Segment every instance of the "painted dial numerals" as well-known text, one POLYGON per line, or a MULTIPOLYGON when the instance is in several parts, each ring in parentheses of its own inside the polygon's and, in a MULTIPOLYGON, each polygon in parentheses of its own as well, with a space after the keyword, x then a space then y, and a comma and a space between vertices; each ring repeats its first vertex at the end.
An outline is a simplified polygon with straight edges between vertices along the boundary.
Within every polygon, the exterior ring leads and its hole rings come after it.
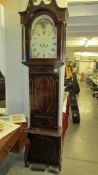
POLYGON ((42 17, 38 18, 32 26, 30 33, 30 39, 31 37, 30 44, 30 58, 57 58, 57 31, 53 24, 53 23, 46 15, 42 15, 42 17))

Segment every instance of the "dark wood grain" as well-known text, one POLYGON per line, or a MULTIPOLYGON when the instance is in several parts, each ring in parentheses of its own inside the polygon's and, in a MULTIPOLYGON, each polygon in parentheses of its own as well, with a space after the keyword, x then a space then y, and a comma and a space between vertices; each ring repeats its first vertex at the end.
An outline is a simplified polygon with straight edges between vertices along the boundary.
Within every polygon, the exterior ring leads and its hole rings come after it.
POLYGON ((30 126, 40 128, 53 129, 57 129, 58 127, 58 100, 59 86, 58 82, 59 78, 58 72, 56 73, 52 71, 48 72, 43 69, 43 71, 36 72, 30 69, 30 87, 30 111, 31 109, 30 116, 30 126))
POLYGON ((29 145, 28 143, 26 147, 25 158, 25 165, 31 164, 34 163, 45 163, 45 164, 59 167, 59 170, 61 167, 61 161, 62 153, 61 155, 62 149, 62 144, 61 146, 62 140, 62 133, 61 131, 57 132, 48 131, 46 132, 41 130, 31 129, 27 131, 29 132, 28 133, 29 145))

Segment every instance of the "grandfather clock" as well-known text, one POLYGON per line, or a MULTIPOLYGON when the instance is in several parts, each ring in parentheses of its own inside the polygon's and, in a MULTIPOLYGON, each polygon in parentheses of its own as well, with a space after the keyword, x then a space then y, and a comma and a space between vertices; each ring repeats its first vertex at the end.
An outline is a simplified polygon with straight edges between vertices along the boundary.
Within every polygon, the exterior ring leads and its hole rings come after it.
POLYGON ((62 8, 57 4, 56 0, 29 0, 29 2, 26 11, 20 12, 22 28, 22 63, 29 67, 29 86, 30 108, 30 127, 27 132, 29 143, 26 148, 25 161, 26 165, 33 163, 39 163, 39 164, 43 163, 48 165, 57 166, 60 170, 61 164, 61 152, 62 130, 59 124, 59 69, 64 63, 64 48, 65 30, 65 26, 67 15, 67 8, 62 8))

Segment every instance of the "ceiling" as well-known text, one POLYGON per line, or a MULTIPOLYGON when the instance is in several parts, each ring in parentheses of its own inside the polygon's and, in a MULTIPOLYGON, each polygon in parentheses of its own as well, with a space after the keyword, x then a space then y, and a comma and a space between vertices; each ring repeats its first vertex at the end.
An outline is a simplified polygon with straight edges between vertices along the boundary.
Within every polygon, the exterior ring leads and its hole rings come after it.
POLYGON ((67 47, 67 53, 68 57, 73 57, 73 52, 88 52, 97 53, 98 51, 98 0, 96 1, 92 0, 68 0, 68 9, 69 15, 67 25, 67 39, 66 43, 67 47))

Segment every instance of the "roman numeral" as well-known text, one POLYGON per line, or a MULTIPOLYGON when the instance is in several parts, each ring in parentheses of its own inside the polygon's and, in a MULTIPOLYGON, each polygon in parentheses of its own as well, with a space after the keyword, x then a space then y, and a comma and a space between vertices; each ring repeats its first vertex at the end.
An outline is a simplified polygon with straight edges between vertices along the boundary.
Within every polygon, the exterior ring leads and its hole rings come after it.
POLYGON ((33 51, 36 51, 36 48, 34 48, 33 51))
POLYGON ((55 51, 54 47, 53 49, 52 47, 52 51, 55 51))
POLYGON ((45 54, 43 54, 44 59, 45 58, 45 54))

